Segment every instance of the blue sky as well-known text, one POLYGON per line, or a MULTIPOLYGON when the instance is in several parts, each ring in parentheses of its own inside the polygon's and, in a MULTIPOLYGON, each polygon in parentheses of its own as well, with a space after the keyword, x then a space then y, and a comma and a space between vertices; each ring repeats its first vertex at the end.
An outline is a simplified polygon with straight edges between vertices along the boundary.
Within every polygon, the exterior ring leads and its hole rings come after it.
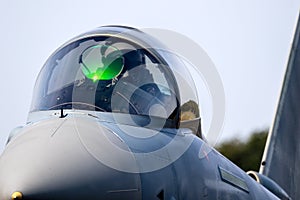
MULTIPOLYGON (((2 151, 8 134, 14 127, 25 124, 30 105, 35 80, 41 67, 51 53, 62 44, 71 38, 81 33, 102 25, 113 24, 129 25, 141 28, 166 28, 183 34, 195 41, 205 50, 215 64, 223 81, 226 98, 226 119, 220 141, 235 137, 246 138, 253 130, 266 128, 271 125, 280 91, 294 29, 300 6, 300 2, 295 0, 268 0, 262 1, 256 0, 242 1, 238 0, 162 1, 155 0, 151 1, 103 1, 49 0, 37 1, 29 0, 25 1, 17 0, 11 1, 5 0, 0 2, 1 45, 0 49, 1 67, 2 72, 0 82, 1 95, 0 106, 1 111, 0 142, 0 151, 2 151)), ((203 123, 208 123, 204 117, 208 114, 203 113, 203 123)))

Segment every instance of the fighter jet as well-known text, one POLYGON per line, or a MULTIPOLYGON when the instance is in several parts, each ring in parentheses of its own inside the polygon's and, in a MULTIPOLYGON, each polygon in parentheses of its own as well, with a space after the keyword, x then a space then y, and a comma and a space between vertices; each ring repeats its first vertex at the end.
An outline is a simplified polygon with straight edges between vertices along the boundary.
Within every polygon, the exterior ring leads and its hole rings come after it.
MULTIPOLYGON (((131 200, 179 200, 212 199, 290 199, 289 194, 266 175, 255 172, 246 173, 207 144, 201 129, 198 101, 195 88, 183 86, 182 82, 189 83, 191 76, 183 63, 157 39, 137 29, 123 26, 104 26, 78 36, 64 44, 48 58, 37 79, 27 124, 12 131, 8 139, 6 147, 0 158, 0 200, 7 200, 84 200, 88 199, 131 200), (190 90, 191 97, 182 97, 182 90, 190 90)), ((268 166, 272 157, 266 155, 265 170, 281 169, 280 166, 268 166)), ((275 141, 274 137, 270 136, 269 141, 275 141)), ((299 29, 295 38, 299 40, 299 29)), ((291 178, 291 172, 285 179, 291 178)), ((275 151, 273 146, 269 151, 275 151)), ((288 138, 289 143, 294 139, 288 138)), ((272 174, 276 181, 276 174, 272 174)), ((281 102, 285 102, 284 97, 281 102)))

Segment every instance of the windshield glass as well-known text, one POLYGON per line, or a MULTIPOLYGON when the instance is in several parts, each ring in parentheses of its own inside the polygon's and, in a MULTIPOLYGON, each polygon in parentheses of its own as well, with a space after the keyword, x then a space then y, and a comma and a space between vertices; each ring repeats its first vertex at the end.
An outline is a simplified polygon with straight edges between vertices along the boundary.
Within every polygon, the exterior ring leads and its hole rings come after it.
POLYGON ((107 112, 126 113, 141 115, 147 115, 161 117, 171 119, 178 115, 180 109, 180 105, 177 94, 178 88, 174 76, 169 68, 148 49, 143 48, 135 43, 121 38, 99 36, 81 39, 64 46, 48 59, 39 76, 35 88, 31 112, 46 110, 67 109, 77 109, 107 112))

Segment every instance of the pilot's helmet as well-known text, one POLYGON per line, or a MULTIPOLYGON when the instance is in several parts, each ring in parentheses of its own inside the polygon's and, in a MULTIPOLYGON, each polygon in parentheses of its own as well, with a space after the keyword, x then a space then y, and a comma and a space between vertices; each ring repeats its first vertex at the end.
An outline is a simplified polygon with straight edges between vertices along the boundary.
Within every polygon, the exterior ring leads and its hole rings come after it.
POLYGON ((101 27, 93 31, 83 34, 68 42, 50 56, 39 75, 35 88, 33 100, 31 109, 31 113, 39 111, 66 109, 71 109, 113 113, 121 113, 139 116, 147 116, 161 118, 172 122, 170 126, 178 128, 180 125, 180 121, 186 121, 199 119, 198 101, 193 82, 183 62, 159 42, 147 34, 135 29, 124 27, 101 27), (193 96, 185 96, 186 91, 189 95, 193 96))

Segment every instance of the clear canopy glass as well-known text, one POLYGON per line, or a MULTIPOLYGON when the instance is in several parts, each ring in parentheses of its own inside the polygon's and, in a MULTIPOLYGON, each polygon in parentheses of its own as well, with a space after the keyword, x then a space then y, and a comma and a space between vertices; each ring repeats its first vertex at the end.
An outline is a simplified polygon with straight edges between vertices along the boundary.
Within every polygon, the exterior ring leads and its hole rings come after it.
POLYGON ((33 100, 30 112, 64 109, 72 109, 89 110, 102 112, 123 113, 137 115, 158 117, 175 121, 178 125, 181 118, 182 121, 199 118, 199 114, 197 92, 193 84, 191 76, 182 62, 173 54, 168 51, 161 45, 158 50, 156 40, 154 41, 151 37, 136 30, 130 30, 131 33, 119 33, 109 34, 105 31, 86 35, 76 38, 59 49, 49 58, 41 71, 36 83, 33 100), (155 45, 152 45, 152 40, 155 45))

